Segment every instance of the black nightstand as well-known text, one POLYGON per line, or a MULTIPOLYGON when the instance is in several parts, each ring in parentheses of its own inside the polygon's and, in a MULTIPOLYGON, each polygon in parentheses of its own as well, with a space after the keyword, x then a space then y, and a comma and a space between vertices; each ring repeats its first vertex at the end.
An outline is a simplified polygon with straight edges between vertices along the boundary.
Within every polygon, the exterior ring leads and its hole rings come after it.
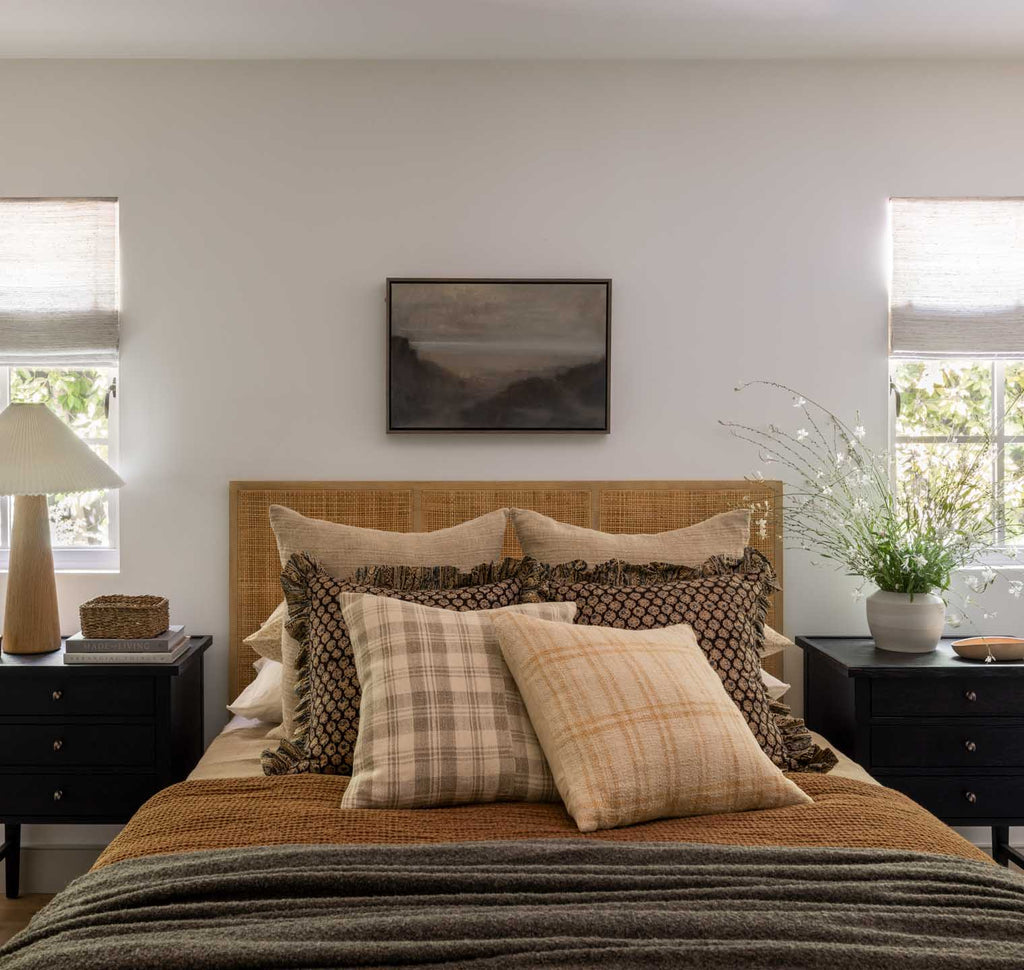
POLYGON ((204 750, 203 713, 203 654, 213 642, 209 636, 194 636, 187 651, 174 663, 166 665, 64 665, 62 651, 39 655, 13 656, 4 654, 0 666, 0 817, 6 831, 0 857, 6 860, 6 896, 13 898, 19 893, 20 833, 22 823, 123 823, 155 792, 186 777, 204 750))
POLYGON ((808 727, 823 734, 886 786, 902 791, 949 824, 992 826, 993 857, 1004 866, 1011 860, 1024 868, 1024 856, 1009 846, 1009 826, 1024 825, 1024 662, 988 665, 959 659, 945 640, 936 651, 926 654, 902 654, 876 650, 871 639, 797 636, 796 642, 804 651, 804 717, 808 727))

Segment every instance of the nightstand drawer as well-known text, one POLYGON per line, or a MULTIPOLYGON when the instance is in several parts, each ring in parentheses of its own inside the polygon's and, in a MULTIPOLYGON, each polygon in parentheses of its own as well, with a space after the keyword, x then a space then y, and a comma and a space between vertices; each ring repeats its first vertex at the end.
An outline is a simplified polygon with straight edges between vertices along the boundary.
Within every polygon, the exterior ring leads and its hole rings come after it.
POLYGON ((4 679, 0 684, 0 714, 24 716, 101 715, 135 716, 152 714, 154 709, 154 691, 153 680, 147 677, 134 677, 74 676, 60 671, 51 675, 4 679))
POLYGON ((1024 715, 1024 678, 917 677, 907 678, 875 679, 871 684, 871 713, 875 716, 921 716, 1024 715))
POLYGON ((1003 727, 987 725, 943 726, 924 725, 875 725, 871 727, 871 765, 878 767, 941 767, 960 768, 983 767, 1024 767, 1024 727, 1003 727))
POLYGON ((66 766, 151 766, 155 758, 155 731, 153 724, 131 725, 65 724, 48 725, 38 724, 0 724, 0 747, 5 765, 47 767, 52 769, 66 766))
POLYGON ((0 775, 3 798, 0 810, 6 816, 46 817, 58 821, 63 818, 113 817, 126 819, 157 789, 154 775, 53 773, 53 774, 0 775))
POLYGON ((931 777, 897 776, 878 779, 888 786, 900 790, 936 815, 945 819, 964 820, 990 818, 1004 818, 1020 817, 1024 812, 1024 776, 965 776, 931 777))

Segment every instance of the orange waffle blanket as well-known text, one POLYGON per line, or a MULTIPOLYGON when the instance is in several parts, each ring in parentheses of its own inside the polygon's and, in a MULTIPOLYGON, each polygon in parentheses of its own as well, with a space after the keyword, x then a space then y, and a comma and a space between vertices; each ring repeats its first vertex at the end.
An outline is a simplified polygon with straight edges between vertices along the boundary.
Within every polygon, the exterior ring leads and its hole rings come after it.
POLYGON ((984 861, 991 859, 904 795, 885 788, 847 779, 803 773, 788 775, 815 800, 813 804, 760 811, 664 820, 582 835, 560 804, 502 803, 439 809, 401 810, 343 810, 338 806, 348 779, 336 776, 306 775, 186 781, 161 791, 144 805, 94 864, 97 869, 122 860, 190 851, 292 844, 405 844, 572 838, 638 842, 681 842, 752 846, 876 848, 918 851, 984 861))

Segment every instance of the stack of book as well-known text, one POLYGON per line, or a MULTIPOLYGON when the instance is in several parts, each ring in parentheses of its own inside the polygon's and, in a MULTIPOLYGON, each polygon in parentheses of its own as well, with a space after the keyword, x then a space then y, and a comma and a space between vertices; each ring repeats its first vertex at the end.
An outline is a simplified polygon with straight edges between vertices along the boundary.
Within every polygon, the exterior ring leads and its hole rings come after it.
POLYGON ((87 639, 80 632, 68 638, 65 643, 64 664, 169 664, 177 660, 188 648, 189 638, 182 624, 171 627, 156 637, 141 639, 87 639))

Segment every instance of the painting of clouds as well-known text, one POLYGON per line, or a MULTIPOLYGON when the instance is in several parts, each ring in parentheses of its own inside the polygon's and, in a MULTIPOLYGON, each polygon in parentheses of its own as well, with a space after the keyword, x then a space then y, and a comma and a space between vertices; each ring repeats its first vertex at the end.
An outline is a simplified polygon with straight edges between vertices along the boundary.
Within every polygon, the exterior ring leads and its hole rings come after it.
POLYGON ((608 373, 610 280, 418 280, 392 279, 388 283, 389 368, 389 431, 551 431, 608 432, 608 373))

